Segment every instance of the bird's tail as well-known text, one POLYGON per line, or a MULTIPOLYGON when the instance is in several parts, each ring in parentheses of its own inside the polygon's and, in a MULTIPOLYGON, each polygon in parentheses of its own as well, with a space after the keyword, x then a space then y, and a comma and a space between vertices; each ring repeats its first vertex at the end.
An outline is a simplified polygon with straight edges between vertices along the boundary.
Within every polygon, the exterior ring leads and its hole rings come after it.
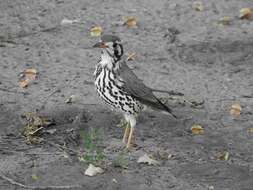
POLYGON ((161 102, 161 99, 160 101, 157 97, 156 99, 159 104, 159 109, 161 109, 167 112, 175 118, 177 119, 177 117, 168 106, 161 102))

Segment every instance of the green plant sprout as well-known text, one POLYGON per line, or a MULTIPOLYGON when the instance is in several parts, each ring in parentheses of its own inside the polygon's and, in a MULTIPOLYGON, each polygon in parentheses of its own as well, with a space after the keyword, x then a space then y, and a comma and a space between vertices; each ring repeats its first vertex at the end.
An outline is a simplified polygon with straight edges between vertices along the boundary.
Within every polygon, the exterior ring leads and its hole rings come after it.
POLYGON ((91 128, 92 129, 87 132, 83 131, 80 132, 80 134, 83 144, 84 152, 82 152, 79 158, 80 161, 83 161, 88 163, 97 164, 101 164, 105 157, 103 150, 101 146, 102 142, 102 134, 100 130, 91 128))

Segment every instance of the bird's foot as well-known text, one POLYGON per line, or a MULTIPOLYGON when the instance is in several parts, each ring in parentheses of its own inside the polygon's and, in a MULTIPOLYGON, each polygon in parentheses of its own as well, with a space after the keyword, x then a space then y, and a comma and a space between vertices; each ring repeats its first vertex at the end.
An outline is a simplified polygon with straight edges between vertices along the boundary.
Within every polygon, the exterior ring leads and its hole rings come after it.
MULTIPOLYGON (((140 149, 141 147, 136 144, 135 142, 131 142, 131 143, 126 145, 125 148, 126 150, 131 151, 140 149)), ((133 139, 132 141, 134 141, 133 139)))

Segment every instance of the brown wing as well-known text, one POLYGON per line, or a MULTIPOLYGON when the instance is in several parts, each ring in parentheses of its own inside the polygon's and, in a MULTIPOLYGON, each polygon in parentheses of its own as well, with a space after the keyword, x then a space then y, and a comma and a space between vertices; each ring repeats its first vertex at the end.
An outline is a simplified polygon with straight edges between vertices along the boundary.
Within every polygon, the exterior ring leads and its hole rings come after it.
POLYGON ((127 93, 134 97, 139 101, 144 104, 152 107, 156 109, 164 110, 168 112, 175 117, 177 117, 172 113, 171 109, 164 104, 153 94, 152 89, 146 86, 134 73, 127 65, 125 61, 121 61, 120 63, 119 61, 119 67, 117 70, 119 78, 119 80, 123 82, 123 90, 127 93))

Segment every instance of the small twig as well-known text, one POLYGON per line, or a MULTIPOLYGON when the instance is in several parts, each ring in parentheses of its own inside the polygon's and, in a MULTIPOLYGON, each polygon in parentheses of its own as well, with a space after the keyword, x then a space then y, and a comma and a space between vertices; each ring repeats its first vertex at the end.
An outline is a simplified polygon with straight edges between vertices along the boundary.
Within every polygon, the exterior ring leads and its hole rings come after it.
POLYGON ((44 128, 45 127, 39 127, 39 128, 33 131, 28 133, 28 135, 34 135, 35 134, 44 128))
POLYGON ((50 93, 47 97, 42 100, 42 104, 41 105, 37 110, 37 112, 38 112, 44 109, 47 102, 49 98, 58 92, 61 92, 61 87, 57 87, 54 91, 50 93))
POLYGON ((29 187, 25 185, 15 181, 12 179, 2 174, 0 174, 0 177, 5 180, 14 185, 19 186, 24 188, 28 188, 29 187))
POLYGON ((13 185, 21 187, 25 189, 29 189, 44 190, 48 190, 52 189, 50 190, 57 189, 69 189, 81 187, 81 185, 74 185, 58 186, 33 186, 25 185, 14 180, 0 173, 0 178, 1 178, 6 181, 13 185))
POLYGON ((56 152, 52 153, 48 152, 43 152, 41 153, 23 153, 26 155, 60 155, 63 153, 61 152, 56 152))
POLYGON ((170 96, 172 97, 162 98, 160 99, 166 101, 163 103, 167 103, 169 99, 170 100, 175 100, 179 101, 179 103, 187 103, 193 107, 195 107, 200 106, 204 104, 204 100, 203 100, 200 102, 198 102, 194 100, 190 101, 192 100, 187 100, 186 98, 182 97, 176 97, 170 96), (181 100, 183 102, 180 102, 181 100))
POLYGON ((74 153, 75 154, 79 155, 81 153, 78 151, 65 146, 62 146, 62 145, 47 141, 44 141, 44 142, 49 144, 49 145, 53 146, 62 151, 68 150, 74 153))
POLYGON ((43 106, 45 106, 43 105, 48 102, 46 101, 52 96, 58 92, 61 92, 60 88, 62 87, 59 87, 57 88, 52 92, 44 99, 42 107, 43 106))
POLYGON ((242 98, 253 98, 253 95, 242 95, 242 98))

